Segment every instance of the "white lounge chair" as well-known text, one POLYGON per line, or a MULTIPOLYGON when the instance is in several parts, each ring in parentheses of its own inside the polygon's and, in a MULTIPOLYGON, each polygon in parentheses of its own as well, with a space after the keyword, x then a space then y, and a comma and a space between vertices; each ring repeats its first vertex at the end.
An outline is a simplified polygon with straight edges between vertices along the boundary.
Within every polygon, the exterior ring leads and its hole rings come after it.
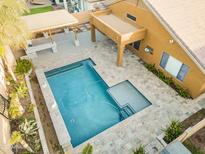
POLYGON ((25 51, 29 58, 33 58, 37 57, 37 52, 47 49, 52 49, 52 50, 54 53, 57 52, 57 46, 55 42, 50 40, 51 39, 47 39, 43 38, 45 39, 37 39, 30 41, 28 41, 28 45, 25 51))

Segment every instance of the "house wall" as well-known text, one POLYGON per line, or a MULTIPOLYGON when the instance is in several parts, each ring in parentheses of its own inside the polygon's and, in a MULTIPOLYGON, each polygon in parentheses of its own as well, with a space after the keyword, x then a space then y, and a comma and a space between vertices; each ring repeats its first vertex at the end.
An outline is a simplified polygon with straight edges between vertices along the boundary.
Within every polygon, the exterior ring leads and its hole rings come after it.
POLYGON ((171 76, 171 75, 159 66, 163 51, 165 51, 183 63, 189 66, 189 71, 184 80, 185 81, 181 81, 173 77, 176 83, 180 84, 183 88, 188 89, 188 90, 193 98, 197 97, 199 95, 205 91, 204 85, 205 83, 205 76, 201 70, 198 67, 185 52, 179 45, 177 42, 172 43, 174 44, 169 43, 169 40, 174 40, 172 37, 161 24, 157 18, 145 7, 143 7, 142 1, 140 1, 140 5, 138 8, 136 3, 131 2, 131 0, 127 0, 129 1, 124 1, 116 4, 110 7, 112 10, 113 14, 114 14, 120 17, 130 23, 134 25, 137 24, 142 26, 146 28, 147 30, 146 36, 144 40, 141 41, 141 43, 139 51, 132 48, 133 51, 142 59, 147 63, 151 64, 155 64, 155 66, 163 71, 167 76, 171 76), (144 48, 148 45, 154 49, 153 54, 151 54, 144 52, 144 48), (127 12, 128 13, 135 16, 136 16, 137 20, 136 21, 132 21, 126 17, 127 12))
MULTIPOLYGON (((9 120, 4 117, 1 114, 0 116, 0 153, 12 154, 11 147, 9 143, 10 135, 10 125, 9 120)), ((6 78, 4 69, 4 65, 2 59, 0 59, 0 93, 3 97, 7 98, 8 94, 7 95, 6 78)), ((13 69, 15 64, 16 64, 14 56, 11 50, 7 45, 5 48, 5 56, 7 60, 8 67, 8 71, 13 74, 13 69)), ((2 103, 1 101, 0 103, 2 103)))

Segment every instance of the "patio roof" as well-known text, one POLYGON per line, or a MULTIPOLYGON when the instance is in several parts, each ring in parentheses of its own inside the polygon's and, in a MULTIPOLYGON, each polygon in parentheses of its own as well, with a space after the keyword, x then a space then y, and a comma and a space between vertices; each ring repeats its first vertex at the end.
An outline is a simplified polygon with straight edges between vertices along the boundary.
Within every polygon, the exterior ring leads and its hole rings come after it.
POLYGON ((122 19, 118 17, 113 14, 112 13, 110 9, 108 9, 104 11, 98 11, 94 13, 91 13, 91 26, 92 40, 94 43, 96 39, 95 36, 95 28, 97 29, 108 36, 110 38, 118 45, 118 54, 117 65, 121 65, 122 63, 123 54, 125 46, 125 45, 144 39, 146 31, 146 29, 145 28, 138 25, 133 26, 133 25, 122 19))
POLYGON ((36 14, 24 16, 22 17, 23 19, 26 23, 30 32, 33 33, 34 33, 51 30, 54 29, 61 28, 73 25, 78 23, 78 20, 72 15, 65 10, 57 10, 55 11, 54 11, 43 13, 36 14))
POLYGON ((144 2, 155 15, 168 31, 185 51, 190 57, 198 66, 205 74, 205 38, 204 40, 205 32, 205 16, 204 12, 205 6, 205 1, 203 0, 196 0, 198 1, 188 0, 183 1, 177 0, 168 0, 164 1, 160 0, 145 0, 144 2))

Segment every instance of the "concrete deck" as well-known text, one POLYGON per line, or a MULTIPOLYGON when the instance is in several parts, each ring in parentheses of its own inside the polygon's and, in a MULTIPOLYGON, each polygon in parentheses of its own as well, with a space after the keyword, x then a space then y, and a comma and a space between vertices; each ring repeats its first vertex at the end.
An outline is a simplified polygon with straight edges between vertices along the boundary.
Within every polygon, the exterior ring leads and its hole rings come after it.
POLYGON ((162 129, 169 123, 171 119, 176 119, 183 120, 198 110, 203 106, 205 106, 205 94, 194 100, 186 100, 177 95, 177 93, 146 69, 141 63, 140 59, 128 50, 126 50, 122 67, 117 67, 115 62, 117 57, 117 47, 113 42, 100 34, 97 35, 97 42, 95 43, 90 42, 90 32, 79 33, 80 47, 74 47, 71 36, 67 35, 56 35, 54 39, 56 41, 59 53, 53 53, 49 50, 38 53, 38 58, 33 59, 34 66, 38 69, 48 70, 88 58, 90 57, 96 64, 95 68, 108 85, 112 86, 124 80, 128 80, 143 94, 149 99, 152 105, 125 120, 97 135, 74 149, 74 153, 80 153, 83 147, 89 142, 94 146, 94 154, 125 154, 132 153, 132 150, 142 144, 146 146, 146 150, 149 154, 158 153, 162 149, 162 145, 157 141, 156 137, 162 133, 162 129))

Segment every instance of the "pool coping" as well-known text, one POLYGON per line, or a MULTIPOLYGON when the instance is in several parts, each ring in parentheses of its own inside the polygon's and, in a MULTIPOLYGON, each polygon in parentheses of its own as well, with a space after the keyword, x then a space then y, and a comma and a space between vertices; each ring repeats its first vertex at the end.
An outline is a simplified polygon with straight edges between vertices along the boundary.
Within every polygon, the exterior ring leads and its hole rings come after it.
POLYGON ((39 135, 42 147, 43 153, 45 154, 49 154, 49 151, 45 135, 42 124, 40 118, 39 112, 37 108, 36 102, 34 97, 33 92, 31 87, 30 78, 31 70, 29 73, 25 75, 25 78, 26 84, 28 88, 28 92, 31 100, 31 104, 34 104, 35 108, 34 106, 34 115, 37 123, 39 135))
POLYGON ((53 94, 48 83, 43 69, 36 69, 35 71, 39 84, 40 87, 44 97, 46 105, 54 127, 59 143, 63 149, 64 152, 71 152, 73 148, 71 143, 71 139, 62 117, 55 99, 53 94))

